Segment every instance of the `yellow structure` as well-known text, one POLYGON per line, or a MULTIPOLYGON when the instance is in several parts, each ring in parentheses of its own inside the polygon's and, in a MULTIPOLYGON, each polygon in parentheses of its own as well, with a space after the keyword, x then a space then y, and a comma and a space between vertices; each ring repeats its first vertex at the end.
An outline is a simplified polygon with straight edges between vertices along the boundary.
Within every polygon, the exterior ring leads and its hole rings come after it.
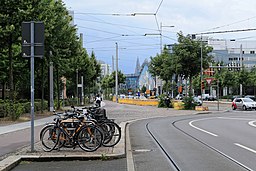
POLYGON ((208 111, 209 110, 207 106, 196 106, 195 109, 197 111, 208 111))
POLYGON ((174 101, 172 102, 173 104, 174 109, 179 110, 180 110, 184 109, 184 103, 180 101, 174 101))
POLYGON ((123 104, 130 104, 144 106, 158 106, 158 102, 159 103, 157 99, 149 99, 145 100, 137 99, 118 99, 118 103, 123 104))

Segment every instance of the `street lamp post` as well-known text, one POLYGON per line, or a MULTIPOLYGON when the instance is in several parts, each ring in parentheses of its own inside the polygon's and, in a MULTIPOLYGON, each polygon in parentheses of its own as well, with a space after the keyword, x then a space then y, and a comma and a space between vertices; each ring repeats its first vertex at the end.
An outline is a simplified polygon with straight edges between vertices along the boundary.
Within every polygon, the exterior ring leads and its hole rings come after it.
POLYGON ((118 104, 118 45, 116 41, 116 71, 115 78, 116 82, 115 80, 116 84, 115 85, 116 93, 115 91, 116 95, 116 101, 118 104))
MULTIPOLYGON (((203 47, 202 34, 201 35, 201 65, 200 69, 201 67, 200 72, 200 80, 202 84, 203 78, 203 47)), ((203 89, 201 85, 201 96, 202 106, 203 104, 203 89)))
POLYGON ((162 25, 162 21, 160 24, 160 53, 162 53, 162 28, 165 27, 175 27, 173 26, 166 26, 162 25))

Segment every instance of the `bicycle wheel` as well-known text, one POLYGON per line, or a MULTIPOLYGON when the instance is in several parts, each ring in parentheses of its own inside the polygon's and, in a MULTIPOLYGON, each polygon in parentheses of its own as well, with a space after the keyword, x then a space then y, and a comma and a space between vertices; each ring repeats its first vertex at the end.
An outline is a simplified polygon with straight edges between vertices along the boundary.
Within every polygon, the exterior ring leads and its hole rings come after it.
POLYGON ((105 138, 102 145, 106 147, 112 147, 114 146, 120 141, 121 137, 121 129, 116 123, 112 122, 105 122, 101 124, 101 127, 104 133, 105 137, 105 138))
POLYGON ((57 128, 53 125, 48 125, 42 129, 40 133, 40 139, 43 146, 43 150, 47 152, 49 152, 53 150, 53 148, 54 150, 56 146, 58 143, 58 137, 56 129, 57 128))
POLYGON ((92 125, 86 125, 88 126, 84 126, 79 132, 77 137, 77 141, 80 148, 85 151, 90 152, 96 151, 102 144, 103 136, 102 137, 102 132, 96 126, 92 125))

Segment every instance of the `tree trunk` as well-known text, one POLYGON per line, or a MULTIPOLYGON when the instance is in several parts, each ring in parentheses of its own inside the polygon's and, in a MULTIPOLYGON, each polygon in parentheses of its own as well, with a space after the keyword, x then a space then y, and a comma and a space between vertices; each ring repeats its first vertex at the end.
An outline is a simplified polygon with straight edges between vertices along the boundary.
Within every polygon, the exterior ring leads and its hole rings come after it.
POLYGON ((59 80, 59 70, 57 66, 57 77, 56 75, 57 79, 57 109, 60 109, 60 93, 59 80))
POLYGON ((9 87, 10 91, 9 94, 10 100, 12 100, 13 102, 14 98, 14 91, 13 93, 14 89, 13 76, 13 61, 12 46, 12 35, 10 35, 9 40, 8 48, 9 64, 9 87))
POLYGON ((5 87, 6 88, 5 84, 7 83, 3 82, 2 83, 2 100, 5 100, 5 89, 6 91, 5 87))
POLYGON ((189 80, 189 85, 190 83, 189 90, 189 94, 192 94, 192 77, 190 75, 189 80))

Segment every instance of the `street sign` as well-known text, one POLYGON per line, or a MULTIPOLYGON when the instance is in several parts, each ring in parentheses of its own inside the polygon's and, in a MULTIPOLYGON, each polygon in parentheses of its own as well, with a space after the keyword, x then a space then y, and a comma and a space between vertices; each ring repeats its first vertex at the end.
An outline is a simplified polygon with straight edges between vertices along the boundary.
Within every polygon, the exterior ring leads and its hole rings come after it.
POLYGON ((34 150, 34 57, 43 57, 44 53, 44 26, 43 22, 37 22, 31 21, 29 22, 22 22, 22 56, 25 57, 30 57, 31 79, 31 152, 35 151, 34 150))
POLYGON ((205 78, 205 79, 208 84, 209 85, 210 85, 214 78, 205 78))
POLYGON ((31 22, 22 22, 22 56, 25 57, 31 57, 31 46, 34 46, 34 57, 40 57, 42 58, 44 54, 44 26, 43 22, 33 22, 34 24, 34 30, 31 30, 31 22), (34 36, 34 41, 35 42, 31 43, 31 34, 35 35, 34 36))

